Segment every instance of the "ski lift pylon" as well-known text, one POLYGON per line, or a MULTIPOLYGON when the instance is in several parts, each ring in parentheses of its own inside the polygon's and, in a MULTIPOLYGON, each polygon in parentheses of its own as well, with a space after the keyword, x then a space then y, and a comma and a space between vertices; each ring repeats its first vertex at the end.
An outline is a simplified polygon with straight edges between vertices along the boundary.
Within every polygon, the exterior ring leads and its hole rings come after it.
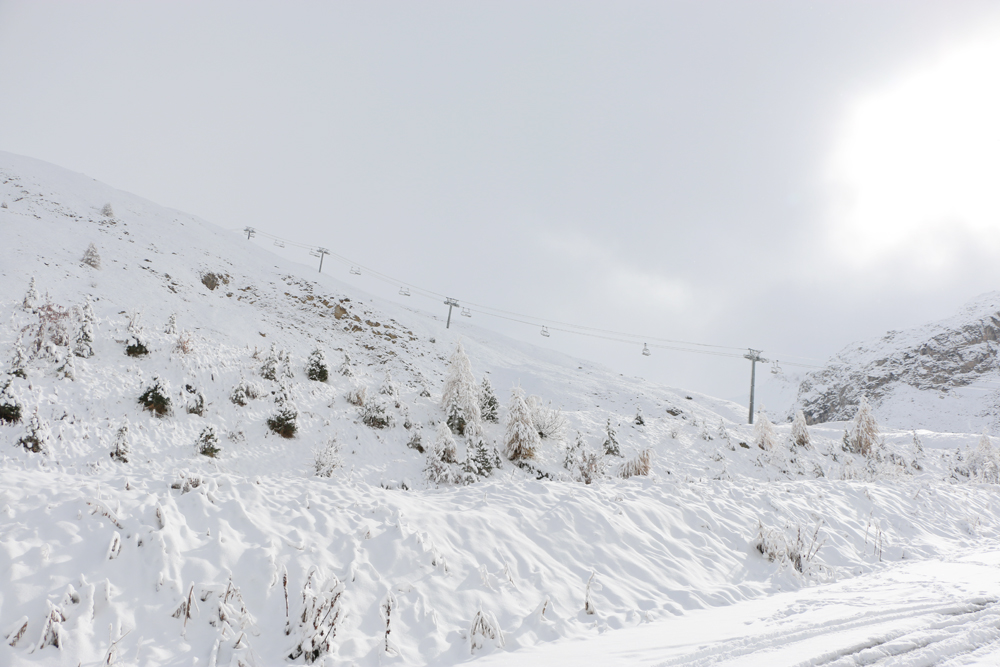
POLYGON ((406 296, 411 296, 409 288, 401 287, 399 291, 399 295, 406 296))
POLYGON ((351 266, 350 270, 350 274, 355 275, 361 275, 361 271, 359 267, 355 266, 351 266))
POLYGON ((651 351, 649 350, 648 345, 644 343, 644 348, 643 346, 642 354, 645 356, 649 356, 651 355, 651 351))
POLYGON ((545 337, 550 337, 550 334, 547 328, 548 327, 543 326, 541 329, 540 335, 544 336, 545 337))

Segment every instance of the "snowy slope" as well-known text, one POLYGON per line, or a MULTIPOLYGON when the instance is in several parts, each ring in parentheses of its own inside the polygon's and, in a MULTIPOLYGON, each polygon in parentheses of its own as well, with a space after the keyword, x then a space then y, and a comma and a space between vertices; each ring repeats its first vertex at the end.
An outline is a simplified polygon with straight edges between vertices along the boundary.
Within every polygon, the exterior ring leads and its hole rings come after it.
POLYGON ((1000 346, 1000 292, 991 292, 980 296, 964 305, 956 315, 941 321, 904 331, 890 331, 881 339, 851 344, 835 356, 824 370, 809 374, 801 383, 796 403, 813 422, 852 418, 862 394, 868 396, 881 420, 894 426, 956 431, 995 430, 998 418, 997 404, 1000 397, 1000 366, 996 357, 1000 346))
MULTIPOLYGON (((112 650, 122 664, 164 665, 302 663, 315 610, 335 633, 320 660, 330 664, 453 664, 487 653, 622 628, 877 569, 886 561, 940 556, 1000 537, 992 485, 962 484, 960 453, 976 444, 976 435, 923 433, 922 455, 904 430, 885 434, 898 464, 873 466, 841 450, 842 422, 813 428, 813 448, 790 448, 788 426, 777 427, 777 448, 759 450, 737 404, 621 376, 606 368, 532 347, 462 323, 447 331, 440 319, 372 298, 339 281, 275 257, 232 233, 42 162, 0 154, 0 356, 7 371, 18 339, 30 350, 42 312, 57 318, 90 296, 97 319, 93 357, 74 357, 73 379, 59 376, 69 350, 56 344, 36 352, 9 390, 24 410, 22 424, 0 425, 0 657, 0 664, 102 664, 112 650), (407 444, 420 431, 424 445, 434 438, 446 362, 460 337, 478 379, 487 374, 504 404, 514 384, 562 409, 568 423, 564 437, 543 439, 534 473, 507 463, 469 486, 430 484, 425 477, 426 456, 407 444), (622 459, 606 456, 607 474, 587 486, 561 465, 578 430, 589 448, 600 448, 610 419, 626 457, 652 449, 652 474, 625 480, 613 476, 622 459), (813 558, 799 564, 767 561, 754 546, 760 533, 774 543, 801 539, 813 558), (391 428, 369 429, 345 395, 361 386, 395 418, 391 428), (277 437, 265 425, 285 390, 299 414, 299 434, 290 440, 277 437), (156 375, 168 384, 173 413, 161 420, 142 410, 137 399, 156 375), (282 386, 259 375, 271 344, 288 353, 294 375, 282 386), (47 454, 29 452, 17 444, 33 414, 52 431, 47 454), (129 315, 141 310, 149 356, 126 357, 129 315), (469 631, 480 609, 503 636, 472 653, 469 631), (333 371, 327 383, 305 378, 305 359, 316 347, 325 351, 333 371), (315 452, 338 442, 341 464, 328 479, 314 475, 315 452), (130 424, 131 460, 122 464, 109 457, 119 426, 130 424), (219 458, 199 456, 194 443, 208 425, 219 434, 219 458), (240 407, 229 398, 243 380, 259 386, 262 395, 240 407), (49 310, 25 310, 22 301, 32 276, 49 310), (100 270, 80 262, 90 242, 101 254, 100 270), (399 398, 378 394, 388 370, 399 398), (188 413, 200 392, 206 399, 203 415, 188 413), (347 354, 353 377, 336 373, 347 354), (170 315, 176 315, 177 333, 164 333, 170 315)), ((501 444, 503 423, 486 426, 487 441, 501 444)))

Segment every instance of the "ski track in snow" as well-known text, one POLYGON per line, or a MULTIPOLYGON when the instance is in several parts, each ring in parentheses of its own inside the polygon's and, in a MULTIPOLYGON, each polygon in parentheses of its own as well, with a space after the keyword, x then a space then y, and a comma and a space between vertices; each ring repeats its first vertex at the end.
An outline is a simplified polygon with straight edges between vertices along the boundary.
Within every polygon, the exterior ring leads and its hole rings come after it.
MULTIPOLYGON (((75 380, 59 378, 54 360, 37 354, 10 387, 16 401, 51 427, 50 454, 29 453, 16 444, 27 425, 0 425, 0 665, 98 665, 113 651, 120 665, 285 665, 310 633, 302 617, 319 608, 334 621, 330 650, 315 664, 358 665, 525 661, 546 655, 554 665, 576 650, 583 665, 612 637, 704 636, 704 641, 670 652, 619 653, 600 664, 751 664, 758 656, 790 654, 772 664, 923 664, 974 659, 994 643, 1000 588, 955 595, 930 580, 909 582, 913 600, 898 592, 872 611, 867 583, 922 561, 950 563, 961 553, 977 553, 1000 539, 996 486, 969 482, 957 468, 979 435, 921 432, 924 451, 918 454, 907 430, 884 433, 895 463, 875 466, 840 449, 845 423, 811 427, 812 448, 789 447, 789 425, 775 426, 779 445, 768 453, 756 448, 741 405, 624 376, 605 368, 510 340, 464 321, 447 331, 438 316, 378 300, 332 277, 277 258, 235 234, 46 164, 0 152, 0 300, 0 370, 7 370, 15 340, 39 321, 20 304, 31 276, 52 304, 77 307, 90 295, 97 318, 93 357, 75 359, 75 380), (543 439, 535 466, 548 480, 509 464, 470 486, 432 485, 424 479, 425 456, 406 445, 416 431, 433 438, 447 359, 461 338, 477 380, 487 373, 502 404, 515 383, 564 412, 567 443, 580 432, 587 448, 600 448, 609 418, 627 458, 649 448, 654 454, 649 477, 616 478, 619 457, 603 457, 609 472, 585 486, 563 468, 563 442, 543 439), (272 344, 291 355, 289 399, 299 411, 299 433, 289 441, 276 436, 265 425, 283 388, 259 375, 263 356, 272 344), (801 593, 804 608, 830 612, 828 622, 807 623, 792 611, 758 623, 768 631, 740 634, 747 613, 801 593), (756 547, 759 532, 819 549, 799 572, 787 559, 767 560, 756 547), (366 427, 345 394, 362 386, 392 414, 395 425, 380 431, 366 427), (156 375, 168 384, 173 414, 160 420, 141 410, 136 399, 156 375), (142 310, 149 356, 124 356, 128 312, 142 310), (471 652, 470 628, 480 608, 504 636, 471 652), (314 475, 314 454, 335 439, 343 462, 328 479, 314 475), (326 352, 333 375, 324 383, 304 379, 304 360, 318 346, 326 352), (122 420, 130 422, 131 461, 122 465, 108 456, 122 420), (221 452, 215 460, 196 454, 195 440, 209 424, 218 432, 221 452), (263 395, 239 407, 229 397, 242 378, 259 385, 263 395), (173 312, 192 349, 182 352, 163 326, 173 312), (856 594, 855 602, 812 603, 839 585, 856 594), (743 613, 726 637, 707 637, 703 628, 743 613), (188 384, 205 395, 205 415, 191 414, 188 384), (377 393, 387 370, 398 385, 398 401, 377 393), (100 271, 79 262, 91 242, 102 256, 100 271), (224 277, 213 290, 202 279, 208 271, 224 277), (354 377, 336 373, 346 353, 354 377), (99 212, 111 201, 114 219, 99 212)), ((484 426, 488 442, 502 439, 503 423, 484 426)))

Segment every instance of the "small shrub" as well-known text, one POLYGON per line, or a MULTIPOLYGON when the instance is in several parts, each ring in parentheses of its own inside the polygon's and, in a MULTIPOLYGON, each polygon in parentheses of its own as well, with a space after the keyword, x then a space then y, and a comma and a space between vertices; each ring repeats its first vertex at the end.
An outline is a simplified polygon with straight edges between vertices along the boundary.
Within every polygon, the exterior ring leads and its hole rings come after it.
POLYGON ((175 351, 184 354, 190 354, 194 349, 193 335, 186 330, 178 335, 174 348, 175 351))
POLYGON ((362 405, 359 414, 362 422, 369 427, 377 429, 382 429, 390 427, 394 425, 394 418, 391 414, 387 412, 385 406, 375 401, 371 401, 362 405))
POLYGON ((277 413, 267 419, 267 424, 270 430, 284 438, 291 439, 297 434, 297 421, 298 415, 297 411, 290 407, 285 406, 279 409, 277 413))
POLYGON ((783 531, 766 528, 759 521, 759 527, 757 535, 752 544, 759 552, 771 562, 790 563, 798 572, 803 573, 825 542, 818 540, 821 523, 817 525, 810 540, 803 532, 801 525, 796 526, 794 539, 788 539, 783 531))
POLYGON ((327 361, 325 355, 322 350, 317 348, 308 356, 306 374, 309 380, 320 382, 327 382, 329 375, 329 371, 327 361))
POLYGON ((27 377, 26 368, 28 361, 28 355, 19 337, 15 342, 13 351, 10 363, 8 373, 12 376, 20 377, 26 379, 27 377))
POLYGON ((149 351, 145 343, 145 338, 143 334, 143 329, 141 325, 141 313, 137 312, 132 312, 129 317, 129 321, 127 331, 128 335, 126 349, 126 354, 131 357, 139 357, 147 355, 149 351))
POLYGON ((619 471, 619 476, 626 479, 636 476, 647 476, 651 469, 651 465, 652 449, 646 449, 641 452, 635 457, 624 462, 619 471))
POLYGON ((175 335, 178 333, 177 326, 177 317, 176 313, 172 313, 169 317, 167 322, 164 328, 164 333, 168 335, 175 335))
POLYGON ((99 270, 101 269, 101 259, 97 249, 94 243, 90 243, 83 256, 81 262, 86 265, 99 270))
POLYGON ((226 274, 219 274, 211 272, 209 272, 202 274, 201 281, 208 289, 213 291, 221 285, 228 285, 231 277, 226 274))
POLYGON ((341 465, 340 446, 332 437, 325 446, 316 452, 314 463, 314 469, 317 476, 326 478, 331 477, 333 471, 341 465))
POLYGON ((207 457, 216 458, 221 451, 218 445, 218 439, 213 426, 209 425, 203 429, 196 443, 198 453, 207 457))
POLYGON ((37 290, 35 279, 33 276, 30 280, 28 289, 22 302, 22 309, 29 312, 34 312, 40 300, 40 296, 37 290))
POLYGON ((145 410, 149 411, 159 418, 165 417, 169 415, 171 408, 171 402, 169 396, 169 390, 165 383, 157 376, 154 375, 153 384, 145 390, 138 400, 145 410))
POLYGON ((115 214, 111 203, 109 202, 104 205, 101 210, 101 214, 105 217, 110 218, 114 218, 115 214))
POLYGON ((62 363, 56 370, 57 377, 61 379, 76 380, 76 374, 74 358, 74 354, 67 354, 62 363))
POLYGON ((567 447, 563 465, 577 481, 581 481, 588 485, 597 479, 604 475, 606 466, 604 458, 600 453, 589 448, 585 444, 582 437, 578 432, 576 442, 572 445, 567 447))
POLYGON ((188 414, 192 414, 203 417, 206 409, 206 402, 204 394, 201 390, 194 390, 189 384, 188 389, 188 393, 192 394, 192 400, 189 401, 186 407, 186 411, 188 414))
POLYGON ((530 396, 526 402, 531 414, 531 419, 540 439, 562 440, 566 424, 566 421, 560 410, 551 407, 551 403, 544 405, 541 398, 537 396, 530 396))
POLYGON ((8 379, 0 393, 0 424, 15 424, 21 421, 22 412, 21 407, 16 401, 10 390, 11 380, 8 379))
POLYGON ((234 389, 230 396, 231 402, 242 407, 247 405, 249 401, 259 398, 261 394, 261 389, 254 384, 249 382, 242 377, 240 382, 234 389))
POLYGON ((41 419, 36 411, 32 416, 29 421, 25 435, 18 439, 17 444, 21 446, 27 451, 34 453, 48 454, 51 440, 51 432, 46 421, 41 419))
POLYGON ((126 421, 121 426, 116 433, 115 442, 115 447, 110 453, 111 458, 121 463, 128 463, 130 455, 129 430, 128 422, 126 421))
POLYGON ((470 654, 479 649, 489 644, 497 648, 503 648, 505 644, 503 635, 496 617, 491 612, 485 612, 480 608, 474 617, 469 633, 469 646, 470 654))
POLYGON ((420 429, 415 430, 407 443, 407 447, 415 450, 420 453, 425 453, 425 449, 422 443, 422 437, 420 429))
POLYGON ((367 389, 365 386, 360 386, 352 389, 346 396, 346 400, 351 404, 360 407, 364 406, 368 402, 367 389))

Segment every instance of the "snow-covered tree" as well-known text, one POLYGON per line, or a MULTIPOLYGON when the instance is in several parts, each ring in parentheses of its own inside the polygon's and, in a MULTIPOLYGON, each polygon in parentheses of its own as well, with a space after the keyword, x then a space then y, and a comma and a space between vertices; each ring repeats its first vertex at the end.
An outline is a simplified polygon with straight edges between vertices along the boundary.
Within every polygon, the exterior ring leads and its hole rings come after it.
POLYGON ((347 377, 353 377, 354 373, 351 360, 349 356, 345 352, 343 361, 338 370, 341 375, 347 377))
POLYGON ((806 447, 810 447, 810 438, 805 418, 804 411, 800 409, 796 413, 795 417, 792 424, 791 433, 791 439, 793 444, 797 446, 806 447))
POLYGON ((47 422, 39 416, 36 410, 29 419, 25 435, 18 439, 18 443, 27 451, 35 453, 48 454, 50 450, 50 446, 52 438, 50 429, 47 422))
POLYGON ((154 376, 152 383, 143 393, 138 399, 143 408, 149 411, 158 417, 165 417, 169 415, 171 410, 170 389, 168 384, 158 376, 154 376))
POLYGON ((484 375, 479 394, 480 402, 480 411, 483 422, 498 423, 499 419, 499 402, 496 397, 488 378, 484 375))
POLYGON ((82 263, 96 269, 101 269, 101 259, 97 249, 94 243, 90 243, 83 256, 82 263))
POLYGON ((172 313, 169 317, 167 322, 164 328, 164 333, 168 335, 175 335, 178 333, 177 322, 177 313, 172 313))
POLYGON ((551 402, 547 404, 538 396, 528 396, 525 402, 531 415, 532 422, 540 438, 561 442, 564 438, 564 433, 566 425, 566 421, 560 410, 552 407, 551 402))
POLYGON ((28 361, 28 355, 19 336, 15 341, 9 366, 8 373, 13 376, 21 377, 27 379, 27 374, 26 369, 28 361))
POLYGON ((309 380, 320 382, 327 382, 329 375, 329 369, 325 354, 321 349, 317 348, 308 356, 306 374, 309 380))
POLYGON ((218 445, 219 443, 214 427, 208 424, 202 431, 198 438, 196 445, 197 452, 202 455, 212 458, 216 458, 221 451, 218 445))
POLYGON ((75 380, 76 378, 76 372, 74 360, 74 354, 67 352, 64 357, 61 364, 57 368, 56 373, 58 378, 62 379, 75 380))
POLYGON ((857 413, 856 413, 848 440, 851 452, 869 457, 874 456, 877 450, 879 435, 879 429, 867 398, 862 395, 857 413))
POLYGON ((645 421, 641 411, 641 407, 637 407, 637 411, 634 420, 635 425, 641 426, 645 425, 645 421))
POLYGON ((502 461, 500 455, 495 446, 488 444, 482 437, 478 437, 474 445, 470 447, 467 456, 467 469, 482 477, 487 477, 491 475, 494 470, 502 467, 502 461))
POLYGON ((975 480, 988 483, 998 483, 998 464, 996 454, 987 431, 984 429, 976 449, 968 458, 968 465, 971 475, 975 480))
POLYGON ((508 410, 506 429, 504 439, 505 454, 507 458, 514 461, 534 458, 539 444, 539 437, 531 418, 531 414, 526 404, 520 387, 513 388, 508 410))
POLYGON ((755 426, 755 442, 759 448, 768 451, 774 449, 776 442, 776 435, 772 424, 765 412, 762 408, 758 410, 755 426))
POLYGON ((22 307, 25 311, 34 312, 40 301, 40 297, 36 287, 35 279, 33 276, 30 280, 29 286, 22 303, 22 307))
POLYGON ((924 454, 921 440, 914 430, 912 432, 912 441, 914 452, 913 459, 911 466, 914 470, 921 471, 922 467, 920 460, 924 458, 924 454))
POLYGON ((114 218, 115 214, 111 203, 109 202, 102 207, 101 212, 102 215, 108 218, 114 218))
POLYGON ((12 377, 8 377, 3 383, 3 385, 0 389, 0 424, 15 424, 21 421, 22 408, 15 398, 11 389, 12 381, 12 377))
POLYGON ((147 355, 149 351, 145 341, 145 337, 141 323, 141 313, 137 311, 133 311, 130 315, 127 330, 127 334, 126 355, 135 357, 147 355))
POLYGON ((447 422, 453 433, 475 437, 481 433, 481 415, 479 405, 479 392, 472 372, 471 363, 459 341, 450 360, 441 402, 441 406, 445 413, 447 422))
POLYGON ((279 353, 275 345, 273 342, 262 364, 259 372, 262 378, 273 381, 278 380, 279 370, 279 353))
POLYGON ((602 446, 605 455, 610 456, 623 457, 617 438, 616 430, 612 427, 610 418, 608 418, 606 425, 605 438, 602 446))
POLYGON ((330 438, 325 446, 320 449, 316 452, 314 463, 315 474, 320 477, 331 477, 334 470, 341 466, 340 447, 335 438, 330 438))
POLYGON ((398 398, 398 386, 393 379, 390 371, 387 369, 382 383, 379 389, 379 393, 389 397, 394 400, 398 398))
POLYGON ((567 447, 564 457, 563 465, 570 473, 576 481, 580 481, 586 484, 590 484, 604 474, 606 466, 604 458, 600 453, 586 446, 580 433, 578 431, 575 443, 567 447))
POLYGON ((455 464, 457 452, 456 445, 451 429, 446 422, 438 422, 435 440, 426 448, 427 460, 424 472, 427 479, 433 484, 454 483, 460 481, 461 477, 460 472, 455 464))
POLYGON ((128 463, 131 453, 129 430, 129 424, 127 419, 124 419, 115 436, 114 448, 110 453, 111 458, 122 463, 128 463))
POLYGON ((93 356, 94 330, 96 319, 92 305, 90 296, 88 295, 82 308, 79 309, 78 325, 73 345, 76 356, 87 358, 93 356))

